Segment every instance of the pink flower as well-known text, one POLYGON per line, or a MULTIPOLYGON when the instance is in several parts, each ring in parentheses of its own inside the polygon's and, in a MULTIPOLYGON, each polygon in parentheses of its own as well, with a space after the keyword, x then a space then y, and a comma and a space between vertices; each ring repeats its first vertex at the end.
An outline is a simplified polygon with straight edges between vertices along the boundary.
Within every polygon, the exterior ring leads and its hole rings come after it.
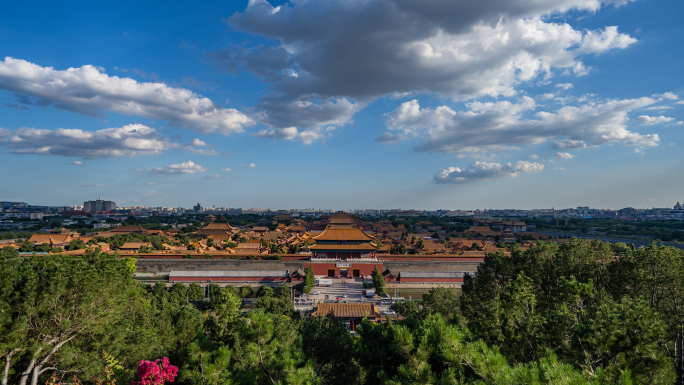
POLYGON ((167 357, 163 357, 160 364, 158 359, 153 362, 145 360, 141 360, 138 367, 137 376, 140 380, 132 382, 131 385, 163 385, 167 382, 174 382, 178 369, 176 366, 170 365, 167 357))

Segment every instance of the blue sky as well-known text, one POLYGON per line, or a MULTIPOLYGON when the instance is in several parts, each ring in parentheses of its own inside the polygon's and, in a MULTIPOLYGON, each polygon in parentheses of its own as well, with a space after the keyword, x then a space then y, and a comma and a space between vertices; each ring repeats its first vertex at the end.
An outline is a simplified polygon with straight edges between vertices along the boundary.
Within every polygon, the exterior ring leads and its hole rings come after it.
POLYGON ((137 205, 187 207, 199 202, 206 206, 278 208, 406 208, 429 209, 590 207, 667 207, 684 200, 684 113, 682 1, 676 0, 551 0, 525 1, 375 0, 254 2, 128 2, 10 3, 0 15, 0 200, 72 206, 101 196, 123 206, 137 205))

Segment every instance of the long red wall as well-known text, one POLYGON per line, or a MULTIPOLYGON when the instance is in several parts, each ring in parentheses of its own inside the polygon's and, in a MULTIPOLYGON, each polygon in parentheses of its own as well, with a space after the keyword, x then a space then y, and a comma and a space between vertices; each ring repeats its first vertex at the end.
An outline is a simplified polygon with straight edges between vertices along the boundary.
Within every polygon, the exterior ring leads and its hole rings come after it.
POLYGON ((170 276, 169 279, 170 282, 174 281, 193 282, 208 282, 206 281, 215 282, 277 282, 287 282, 289 278, 281 277, 196 277, 170 276))
MULTIPOLYGON (((386 254, 376 256, 380 261, 384 260, 393 261, 455 261, 478 262, 483 262, 485 257, 468 257, 461 255, 395 255, 386 254)), ((185 254, 191 254, 193 259, 204 259, 204 253, 200 254, 194 254, 190 252, 184 254, 160 253, 151 253, 147 254, 135 253, 123 253, 119 256, 126 257, 134 256, 139 259, 182 259, 185 254)), ((214 254, 212 258, 219 259, 245 259, 247 255, 225 254, 214 254)), ((281 254, 282 260, 307 260, 311 257, 308 255, 295 255, 281 254)), ((262 259, 263 255, 256 255, 258 260, 262 259)), ((117 251, 110 251, 111 254, 117 251)))
POLYGON ((378 255, 378 259, 382 260, 395 261, 455 261, 478 262, 483 262, 485 257, 468 257, 461 255, 442 255, 438 256, 434 255, 378 255))

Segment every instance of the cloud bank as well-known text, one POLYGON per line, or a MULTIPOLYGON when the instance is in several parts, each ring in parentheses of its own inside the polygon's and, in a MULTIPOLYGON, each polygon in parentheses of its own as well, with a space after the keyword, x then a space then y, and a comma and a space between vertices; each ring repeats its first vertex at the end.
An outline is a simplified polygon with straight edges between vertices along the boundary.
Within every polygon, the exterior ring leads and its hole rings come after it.
POLYGON ((450 167, 441 171, 435 175, 434 179, 435 183, 448 184, 470 183, 480 181, 484 181, 499 178, 516 177, 524 173, 535 173, 544 170, 544 165, 535 162, 521 161, 503 164, 482 162, 477 161, 463 169, 456 167, 450 167))
POLYGON ((603 101, 599 103, 591 102, 574 106, 564 106, 554 110, 546 107, 535 113, 540 108, 534 99, 524 96, 516 102, 503 101, 497 102, 474 102, 466 104, 467 111, 456 111, 447 106, 432 108, 421 108, 416 99, 403 103, 389 115, 386 124, 389 130, 399 131, 406 136, 422 138, 423 142, 414 147, 416 151, 454 153, 461 157, 484 157, 500 151, 516 149, 518 145, 535 144, 554 141, 553 147, 557 149, 581 148, 609 143, 638 146, 657 146, 660 140, 657 134, 640 134, 627 129, 628 113, 654 103, 655 99, 647 98, 603 101))
POLYGON ((640 115, 642 116, 638 116, 635 120, 643 125, 654 125, 663 123, 667 123, 672 121, 676 119, 671 117, 659 116, 651 117, 653 116, 644 115, 640 115))
POLYGON ((254 123, 253 119, 234 109, 225 109, 206 98, 198 95, 187 89, 170 87, 162 83, 138 82, 134 79, 109 76, 93 65, 85 65, 79 68, 70 68, 66 70, 57 70, 51 67, 45 67, 23 60, 7 57, 0 63, 0 88, 16 93, 20 97, 44 105, 52 105, 57 108, 94 116, 101 116, 103 111, 113 111, 128 115, 134 115, 152 119, 166 120, 178 127, 204 133, 215 132, 225 134, 244 132, 244 127, 254 123))
MULTIPOLYGON (((429 93, 465 100, 486 96, 513 96, 520 83, 551 76, 557 71, 568 71, 579 76, 591 70, 584 65, 582 57, 625 48, 636 42, 634 38, 619 31, 615 25, 596 30, 578 31, 566 23, 548 21, 550 17, 574 10, 590 13, 600 10, 602 2, 594 0, 542 0, 531 2, 500 0, 466 2, 446 0, 414 1, 365 0, 297 1, 275 7, 265 0, 252 0, 244 11, 231 16, 227 21, 233 28, 276 41, 272 46, 228 47, 211 55, 217 64, 229 72, 248 71, 273 86, 254 109, 260 112, 258 120, 274 128, 315 128, 331 125, 347 124, 355 113, 370 101, 381 96, 411 93, 429 93)), ((620 5, 629 1, 604 1, 606 5, 620 5)), ((570 83, 560 86, 567 89, 570 83)))
MULTIPOLYGON (((10 149, 13 153, 26 154, 52 155, 69 157, 96 158, 104 158, 158 154, 174 145, 164 138, 153 128, 138 124, 132 124, 121 127, 103 129, 95 131, 85 131, 78 129, 62 129, 50 130, 31 128, 22 128, 15 130, 0 128, 0 145, 10 149)), ((81 165, 86 163, 78 161, 71 163, 81 165)))
POLYGON ((177 164, 173 164, 166 166, 146 169, 144 170, 137 170, 140 172, 154 174, 188 174, 201 173, 207 171, 207 169, 191 161, 181 163, 177 164))
POLYGON ((219 155, 219 152, 213 149, 206 148, 207 146, 206 142, 196 138, 190 143, 189 143, 183 147, 184 150, 190 152, 201 155, 219 155))
POLYGON ((555 158, 560 159, 571 159, 575 157, 575 155, 565 152, 557 152, 555 156, 555 158))

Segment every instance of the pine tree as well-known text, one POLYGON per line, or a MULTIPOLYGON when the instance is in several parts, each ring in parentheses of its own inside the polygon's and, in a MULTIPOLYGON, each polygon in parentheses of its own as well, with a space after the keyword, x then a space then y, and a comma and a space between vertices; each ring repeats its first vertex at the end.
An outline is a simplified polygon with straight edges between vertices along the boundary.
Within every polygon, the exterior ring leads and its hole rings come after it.
POLYGON ((305 268, 305 272, 304 283, 303 292, 307 294, 311 292, 311 291, 315 285, 315 278, 312 266, 308 266, 310 267, 305 268))
POLYGON ((385 281, 376 264, 372 273, 372 281, 378 295, 383 295, 387 292, 386 291, 385 281))

